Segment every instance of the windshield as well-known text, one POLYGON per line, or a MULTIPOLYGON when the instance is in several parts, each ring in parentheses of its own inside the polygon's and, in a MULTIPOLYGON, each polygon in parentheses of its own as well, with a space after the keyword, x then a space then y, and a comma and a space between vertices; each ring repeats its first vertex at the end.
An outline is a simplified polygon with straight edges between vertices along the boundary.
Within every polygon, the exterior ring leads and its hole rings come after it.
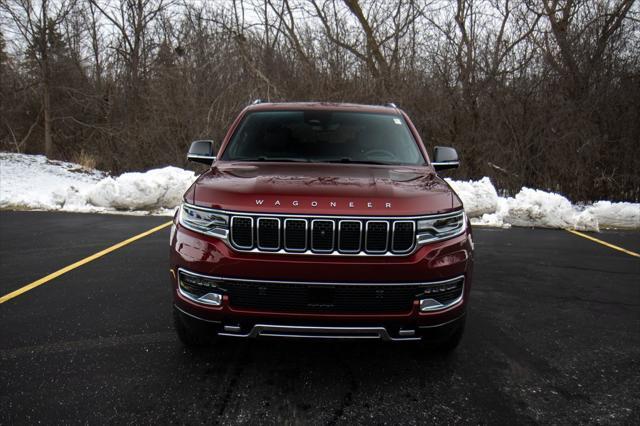
POLYGON ((273 161, 387 164, 420 165, 425 164, 425 160, 402 117, 397 115, 353 112, 321 111, 274 111, 252 112, 247 115, 234 135, 222 156, 222 160, 233 161, 273 161))

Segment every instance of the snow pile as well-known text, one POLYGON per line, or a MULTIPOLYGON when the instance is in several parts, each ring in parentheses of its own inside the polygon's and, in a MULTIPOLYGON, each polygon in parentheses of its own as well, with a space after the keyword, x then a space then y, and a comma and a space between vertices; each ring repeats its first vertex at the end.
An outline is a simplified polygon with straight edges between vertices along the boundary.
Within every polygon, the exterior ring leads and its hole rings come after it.
POLYGON ((456 181, 449 179, 445 179, 463 201, 465 209, 473 224, 478 225, 505 227, 516 226, 554 228, 567 228, 596 231, 600 229, 640 229, 640 203, 614 203, 607 201, 600 201, 588 206, 581 208, 572 204, 568 199, 559 194, 524 187, 515 197, 499 197, 495 188, 487 176, 477 181, 456 181))
POLYGON ((102 172, 84 169, 79 165, 71 163, 49 160, 43 156, 0 153, 0 208, 17 208, 53 210, 65 207, 69 208, 71 204, 85 204, 81 197, 76 196, 81 192, 86 191, 92 187, 105 176, 102 172))
POLYGON ((592 215, 586 212, 579 213, 569 200, 558 194, 528 188, 524 188, 513 198, 508 198, 506 214, 504 221, 515 226, 531 226, 551 228, 572 228, 586 230, 598 230, 598 222, 592 215))
POLYGON ((619 229, 640 229, 640 204, 624 202, 614 203, 607 201, 599 201, 585 209, 585 212, 595 217, 600 227, 600 228, 619 229))
POLYGON ((484 177, 478 181, 454 181, 450 179, 446 179, 447 183, 451 186, 461 199, 465 207, 466 214, 472 217, 478 217, 488 213, 492 213, 497 210, 499 197, 495 188, 488 177, 484 177))
POLYGON ((596 231, 603 229, 640 229, 640 203, 614 203, 607 201, 600 201, 585 207, 579 207, 574 205, 566 198, 558 194, 524 187, 515 197, 499 198, 495 213, 488 213, 478 217, 472 216, 472 224, 503 227, 518 226, 553 228, 570 228, 579 230, 596 231))
POLYGON ((126 173, 116 178, 108 177, 100 181, 87 192, 86 196, 87 202, 95 206, 125 210, 151 210, 161 208, 173 208, 180 204, 184 193, 195 179, 195 173, 175 167, 166 167, 161 169, 156 169, 143 173, 126 173))
MULTIPOLYGON (((114 178, 94 170, 86 170, 77 164, 48 160, 42 156, 0 153, 0 208, 58 210, 81 212, 117 212, 124 211, 143 214, 172 214, 174 208, 180 203, 183 194, 196 178, 193 172, 174 167, 167 167, 140 173, 126 173, 114 178)), ((559 194, 527 188, 523 188, 515 197, 500 197, 488 176, 476 181, 447 181, 460 197, 473 224, 505 227, 518 226, 596 230, 607 228, 640 230, 640 203, 616 203, 601 201, 585 206, 576 206, 559 194)))
POLYGON ((196 178, 193 172, 174 167, 167 167, 142 173, 126 173, 114 178, 94 170, 87 171, 77 164, 49 160, 42 156, 0 153, 0 208, 34 209, 41 210, 61 210, 75 212, 105 212, 126 211, 159 214, 172 214, 174 208, 180 203, 183 194, 196 178))

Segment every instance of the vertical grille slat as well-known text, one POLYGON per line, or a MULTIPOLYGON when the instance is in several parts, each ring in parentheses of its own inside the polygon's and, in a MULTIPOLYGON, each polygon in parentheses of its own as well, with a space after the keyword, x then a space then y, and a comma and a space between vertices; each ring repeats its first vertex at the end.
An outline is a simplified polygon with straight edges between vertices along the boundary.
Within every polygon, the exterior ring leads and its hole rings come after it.
POLYGON ((311 226, 311 250, 318 252, 330 252, 334 250, 335 230, 335 222, 331 220, 313 219, 311 226))
POLYGON ((307 219, 294 219, 288 218, 284 220, 284 249, 290 251, 305 251, 307 248, 307 219))
POLYGON ((257 219, 257 246, 259 249, 270 250, 278 250, 280 247, 280 221, 276 218, 266 218, 262 217, 257 219))

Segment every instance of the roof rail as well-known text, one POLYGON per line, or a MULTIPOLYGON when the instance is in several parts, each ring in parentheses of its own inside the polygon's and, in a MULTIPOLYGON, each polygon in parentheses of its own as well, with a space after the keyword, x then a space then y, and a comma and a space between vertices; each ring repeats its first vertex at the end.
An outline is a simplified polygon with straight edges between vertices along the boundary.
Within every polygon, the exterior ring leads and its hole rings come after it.
POLYGON ((255 99, 252 103, 252 105, 262 104, 260 103, 264 102, 260 99, 255 99))
POLYGON ((389 102, 384 105, 390 107, 394 108, 398 108, 396 104, 392 102, 389 102))

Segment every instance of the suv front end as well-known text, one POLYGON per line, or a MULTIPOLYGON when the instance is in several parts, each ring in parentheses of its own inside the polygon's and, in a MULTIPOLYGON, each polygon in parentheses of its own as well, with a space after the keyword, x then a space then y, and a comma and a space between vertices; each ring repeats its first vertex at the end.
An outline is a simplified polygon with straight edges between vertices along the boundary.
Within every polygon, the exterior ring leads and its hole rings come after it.
POLYGON ((414 128, 405 114, 394 108, 315 104, 267 104, 247 108, 233 125, 220 150, 220 159, 192 185, 175 217, 171 233, 170 267, 176 327, 181 339, 188 344, 211 343, 217 336, 242 337, 340 338, 438 342, 453 348, 461 338, 472 279, 473 247, 471 228, 457 196, 436 173, 414 128), (375 136, 336 142, 336 129, 357 134, 358 129, 387 124, 387 115, 393 127, 405 122, 407 139, 415 141, 417 152, 409 155, 387 152, 403 158, 402 162, 359 159, 362 145, 369 156, 386 150, 387 138, 374 145, 375 136), (266 156, 247 159, 225 158, 226 148, 241 139, 258 140, 279 154, 273 162, 266 156), (241 124, 252 111, 274 111, 304 112, 266 116, 251 131, 241 124), (315 155, 330 143, 331 156, 351 154, 338 161, 320 161, 315 155), (275 146, 261 131, 278 133, 275 146), (281 153, 296 151, 295 161, 287 161, 281 153), (356 114, 380 114, 371 119, 356 114))

